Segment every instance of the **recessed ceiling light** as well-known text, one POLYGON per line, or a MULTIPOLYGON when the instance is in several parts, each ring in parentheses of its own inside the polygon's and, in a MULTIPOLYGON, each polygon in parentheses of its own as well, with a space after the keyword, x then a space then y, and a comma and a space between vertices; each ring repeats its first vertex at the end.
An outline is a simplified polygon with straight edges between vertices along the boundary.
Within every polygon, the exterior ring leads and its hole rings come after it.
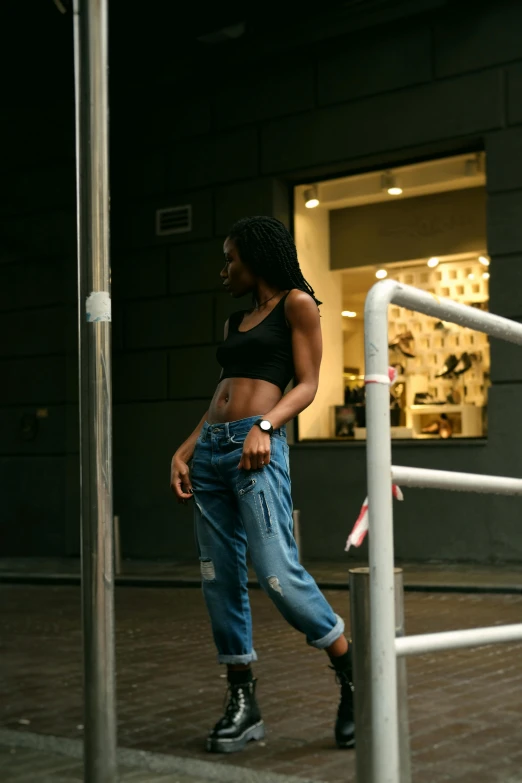
POLYGON ((399 184, 395 175, 391 171, 387 171, 382 174, 381 179, 381 189, 386 190, 389 195, 396 196, 401 195, 403 191, 399 184))
POLYGON ((427 262, 428 267, 433 268, 437 267, 439 263, 439 258, 435 257, 431 257, 427 262))
POLYGON ((314 187, 309 188, 304 191, 304 196, 305 206, 310 209, 314 208, 319 206, 320 202, 318 196, 317 189, 314 185, 314 187))
POLYGON ((478 259, 480 263, 484 266, 489 266, 490 264, 490 262, 488 258, 484 256, 480 256, 478 259))
POLYGON ((485 280, 489 280, 490 276, 490 274, 489 272, 485 272, 482 274, 482 278, 485 280))
POLYGON ((376 271, 375 275, 377 279, 383 279, 387 277, 387 270, 383 269, 380 269, 376 271))
POLYGON ((351 311, 347 310, 341 313, 343 317, 353 318, 356 317, 357 313, 355 311, 351 311))

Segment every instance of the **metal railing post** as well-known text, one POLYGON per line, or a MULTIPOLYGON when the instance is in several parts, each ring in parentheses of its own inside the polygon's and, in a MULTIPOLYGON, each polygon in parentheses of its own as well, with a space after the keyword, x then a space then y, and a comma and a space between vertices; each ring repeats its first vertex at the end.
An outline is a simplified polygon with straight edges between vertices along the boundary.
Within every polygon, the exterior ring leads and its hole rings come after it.
MULTIPOLYGON (((369 568, 356 568, 349 571, 352 648, 354 675, 355 702, 356 750, 356 783, 370 783, 374 780, 372 764, 372 724, 370 638, 370 621, 369 568)), ((397 662, 397 674, 399 729, 400 783, 411 783, 411 773, 407 689, 406 658, 399 658, 397 662)), ((395 617, 395 633, 398 638, 404 636, 403 569, 394 569, 395 617)))
POLYGON ((73 0, 75 95, 78 253, 78 286, 80 447, 82 602, 84 670, 84 766, 86 783, 114 783, 117 779, 114 596, 111 357, 110 265, 109 260, 108 76, 108 0, 73 0))
POLYGON ((301 547, 300 524, 300 511, 296 509, 293 512, 293 532, 294 538, 296 542, 298 553, 298 557, 300 563, 301 561, 301 547))
POLYGON ((120 524, 120 518, 116 515, 114 518, 114 558, 115 574, 120 576, 122 569, 121 541, 120 524))
POLYGON ((365 306, 365 357, 368 501, 369 529, 371 661, 372 673, 372 727, 373 783, 399 783, 399 739, 397 705, 397 674, 395 644, 395 618, 393 529, 389 383, 388 376, 388 306, 395 290, 391 280, 389 285, 375 285, 368 294, 365 306))
POLYGON ((398 480, 407 485, 466 491, 489 492, 518 495, 522 494, 522 480, 503 477, 474 475, 396 466, 392 467, 389 402, 388 355, 388 307, 392 302, 408 309, 474 329, 503 340, 522 345, 522 324, 388 279, 374 285, 367 296, 365 307, 365 363, 368 489, 370 589, 370 629, 372 757, 372 783, 399 783, 399 724, 397 694, 397 679, 401 680, 401 674, 397 675, 397 657, 423 652, 522 639, 522 624, 425 635, 401 639, 394 639, 394 618, 398 612, 394 598, 394 575, 392 481, 398 480))

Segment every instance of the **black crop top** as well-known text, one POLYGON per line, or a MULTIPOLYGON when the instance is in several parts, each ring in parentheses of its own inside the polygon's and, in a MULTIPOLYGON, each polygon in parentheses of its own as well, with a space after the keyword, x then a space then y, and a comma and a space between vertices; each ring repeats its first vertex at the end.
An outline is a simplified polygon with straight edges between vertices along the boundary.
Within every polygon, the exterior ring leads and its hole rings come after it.
POLYGON ((277 304, 269 314, 259 324, 244 332, 238 330, 246 311, 235 312, 229 319, 228 338, 217 348, 216 357, 223 370, 221 380, 228 378, 250 378, 268 381, 278 386, 283 393, 294 374, 291 331, 286 322, 284 304, 288 293, 277 304))

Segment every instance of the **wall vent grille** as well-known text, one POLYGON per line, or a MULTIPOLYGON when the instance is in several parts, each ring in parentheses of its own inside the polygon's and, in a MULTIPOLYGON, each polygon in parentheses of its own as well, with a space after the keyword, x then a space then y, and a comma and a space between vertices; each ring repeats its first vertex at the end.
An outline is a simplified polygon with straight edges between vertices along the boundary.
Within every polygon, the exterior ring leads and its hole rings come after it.
POLYGON ((190 232, 192 229, 192 205, 182 205, 182 206, 160 209, 156 210, 156 236, 163 236, 190 232))

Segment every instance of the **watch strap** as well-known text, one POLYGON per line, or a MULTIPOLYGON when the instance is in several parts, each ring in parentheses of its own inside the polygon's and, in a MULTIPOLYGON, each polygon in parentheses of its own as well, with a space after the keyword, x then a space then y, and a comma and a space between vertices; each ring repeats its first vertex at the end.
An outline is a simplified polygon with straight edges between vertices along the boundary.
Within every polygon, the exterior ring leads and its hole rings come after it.
POLYGON ((271 423, 266 419, 259 418, 255 423, 262 431, 272 436, 274 429, 271 423), (270 428, 268 429, 264 429, 261 425, 261 424, 264 420, 270 424, 270 428))

